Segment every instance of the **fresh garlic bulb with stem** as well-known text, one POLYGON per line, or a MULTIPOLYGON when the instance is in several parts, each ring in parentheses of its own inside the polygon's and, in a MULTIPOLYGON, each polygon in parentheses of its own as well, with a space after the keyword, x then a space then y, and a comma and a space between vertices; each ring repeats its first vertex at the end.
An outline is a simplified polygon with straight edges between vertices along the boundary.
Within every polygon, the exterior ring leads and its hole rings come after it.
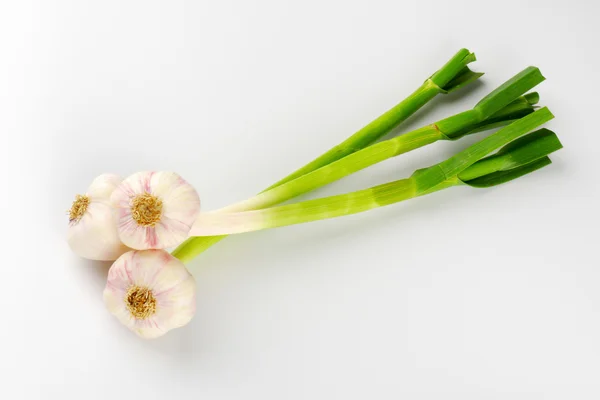
POLYGON ((186 238, 200 211, 200 200, 198 194, 194 188, 177 174, 172 172, 138 172, 123 180, 111 196, 111 203, 116 208, 117 222, 117 227, 121 241, 131 248, 140 250, 149 249, 161 249, 178 245, 186 238))
POLYGON ((195 299, 196 287, 195 280, 183 263, 163 250, 128 251, 115 261, 109 270, 107 282, 104 292, 104 301, 109 311, 122 323, 142 338, 155 338, 163 335, 172 329, 186 325, 192 318, 195 312, 195 299))
POLYGON ((68 244, 75 253, 84 258, 95 260, 111 261, 115 260, 129 249, 119 240, 113 208, 110 204, 110 196, 123 179, 113 174, 103 174, 95 178, 85 194, 76 196, 69 213, 69 223, 67 235, 68 244))

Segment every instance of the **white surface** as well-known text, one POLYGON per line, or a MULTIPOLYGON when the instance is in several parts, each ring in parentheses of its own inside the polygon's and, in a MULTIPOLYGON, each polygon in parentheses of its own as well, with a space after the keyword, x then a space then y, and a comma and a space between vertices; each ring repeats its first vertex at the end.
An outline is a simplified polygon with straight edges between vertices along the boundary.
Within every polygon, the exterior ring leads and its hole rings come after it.
MULTIPOLYGON (((597 129, 599 52, 598 5, 591 1, 448 1, 147 1, 5 1, 0 4, 0 122, 3 180, 2 199, 3 231, 2 318, 0 334, 0 397, 6 399, 442 399, 599 399, 600 395, 600 266, 598 260, 599 186, 597 177, 600 134, 597 129), (199 288, 197 314, 191 324, 155 341, 140 341, 104 310, 101 295, 108 266, 80 260, 71 254, 63 238, 71 199, 101 172, 131 173, 143 169, 175 170, 200 189, 206 211, 246 198, 320 154, 405 97, 463 45, 478 54, 475 70, 487 72, 482 83, 467 91, 438 100, 403 127, 404 131, 470 107, 483 95, 527 65, 538 65, 548 80, 539 87, 543 101, 558 117, 548 125, 559 134, 566 148, 552 157, 554 165, 516 182, 489 190, 455 189, 400 205, 342 219, 229 238, 191 264, 199 288)), ((371 168, 317 193, 338 193, 396 179, 439 160, 477 140, 470 138, 454 143, 441 143, 371 168)))

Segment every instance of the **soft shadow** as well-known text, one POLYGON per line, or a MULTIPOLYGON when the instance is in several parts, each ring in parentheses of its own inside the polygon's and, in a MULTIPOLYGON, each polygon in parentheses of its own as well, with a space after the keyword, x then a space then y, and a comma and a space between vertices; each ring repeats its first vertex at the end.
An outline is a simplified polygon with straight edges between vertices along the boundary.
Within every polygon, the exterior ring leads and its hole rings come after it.
POLYGON ((106 281, 109 269, 112 264, 112 261, 98 261, 81 258, 71 253, 70 262, 70 268, 74 271, 75 277, 76 275, 81 286, 87 286, 87 292, 97 297, 98 293, 102 293, 106 285, 106 281))

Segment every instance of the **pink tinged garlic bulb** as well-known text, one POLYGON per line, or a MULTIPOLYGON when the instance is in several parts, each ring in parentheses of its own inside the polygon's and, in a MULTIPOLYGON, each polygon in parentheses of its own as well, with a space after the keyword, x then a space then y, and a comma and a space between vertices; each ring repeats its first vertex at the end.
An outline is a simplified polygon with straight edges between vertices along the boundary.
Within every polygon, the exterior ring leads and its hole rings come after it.
POLYGON ((172 329, 186 325, 192 318, 195 312, 195 301, 196 286, 194 278, 188 271, 184 264, 164 250, 143 250, 127 252, 114 262, 109 271, 107 283, 104 293, 104 301, 109 311, 122 323, 142 338, 155 338, 163 335, 172 329))
POLYGON ((190 230, 195 221, 200 210, 200 199, 194 188, 178 175, 172 172, 138 172, 125 179, 112 194, 111 202, 117 211, 117 227, 121 241, 133 249, 161 249, 178 245, 187 238, 190 230))
POLYGON ((123 179, 113 174, 104 174, 96 177, 84 195, 77 195, 69 212, 69 225, 67 235, 68 244, 75 253, 84 258, 95 260, 113 261, 130 249, 125 246, 119 238, 113 209, 110 203, 110 196, 123 179))

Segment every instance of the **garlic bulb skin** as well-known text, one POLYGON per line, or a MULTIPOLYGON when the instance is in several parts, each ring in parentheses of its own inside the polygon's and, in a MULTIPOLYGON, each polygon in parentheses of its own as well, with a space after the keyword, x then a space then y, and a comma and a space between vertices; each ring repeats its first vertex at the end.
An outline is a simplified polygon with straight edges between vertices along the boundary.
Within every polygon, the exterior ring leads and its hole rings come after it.
POLYGON ((200 197, 193 187, 176 173, 164 171, 155 172, 151 171, 145 171, 136 173, 123 180, 111 196, 111 202, 116 211, 119 236, 123 243, 132 248, 140 250, 149 249, 162 249, 178 245, 186 239, 200 211, 200 197))
POLYGON ((139 336, 148 339, 159 337, 171 330, 186 325, 193 318, 196 308, 196 285, 195 280, 182 262, 163 250, 142 250, 140 251, 130 251, 124 254, 115 261, 109 271, 106 286, 103 293, 104 301, 107 308, 119 321, 139 336))
POLYGON ((110 203, 110 197, 114 190, 121 183, 122 178, 113 174, 103 174, 94 179, 87 191, 84 195, 77 195, 69 212, 69 224, 67 234, 67 241, 72 251, 81 257, 93 260, 113 261, 130 249, 120 241, 117 230, 114 210, 110 203))

